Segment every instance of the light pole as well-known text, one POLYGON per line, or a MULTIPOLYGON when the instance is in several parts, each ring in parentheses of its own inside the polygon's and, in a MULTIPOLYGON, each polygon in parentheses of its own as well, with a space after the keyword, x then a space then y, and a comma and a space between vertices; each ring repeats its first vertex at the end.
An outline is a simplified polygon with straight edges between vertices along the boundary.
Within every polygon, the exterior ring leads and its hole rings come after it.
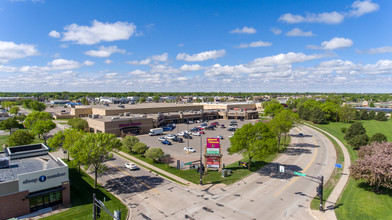
POLYGON ((202 185, 202 134, 200 134, 200 173, 199 171, 200 175, 200 185, 202 185))

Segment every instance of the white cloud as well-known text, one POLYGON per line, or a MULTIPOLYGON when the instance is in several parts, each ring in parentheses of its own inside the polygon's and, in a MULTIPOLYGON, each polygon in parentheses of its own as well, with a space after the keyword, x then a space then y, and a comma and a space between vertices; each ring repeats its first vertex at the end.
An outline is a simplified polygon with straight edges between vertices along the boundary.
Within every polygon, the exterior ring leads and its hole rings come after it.
POLYGON ((323 41, 321 45, 323 49, 330 50, 338 49, 342 48, 351 47, 353 45, 353 41, 351 39, 335 37, 329 41, 323 41))
POLYGON ((86 66, 91 66, 95 64, 95 62, 88 60, 87 60, 82 63, 86 66))
POLYGON ((300 36, 303 37, 308 37, 315 36, 312 32, 312 31, 305 32, 298 28, 295 28, 289 31, 284 35, 294 37, 300 36))
POLYGON ((216 59, 225 55, 226 51, 224 50, 215 50, 211 51, 207 51, 196 54, 188 55, 190 54, 183 53, 179 53, 176 58, 177 60, 194 61, 203 61, 211 59, 216 59))
POLYGON ((38 55, 38 52, 35 45, 25 44, 17 44, 13 42, 5 41, 0 41, 0 63, 6 63, 12 60, 24 58, 28 56, 33 56, 38 55))
POLYGON ((78 62, 73 60, 61 59, 55 59, 47 64, 51 69, 56 70, 72 69, 81 67, 81 64, 78 62))
POLYGON ((160 55, 155 55, 151 57, 152 60, 159 61, 163 62, 168 60, 168 53, 164 52, 166 53, 164 53, 160 55))
POLYGON ((279 65, 298 63, 316 59, 320 59, 329 55, 323 54, 319 54, 307 55, 302 53, 298 53, 290 52, 286 54, 280 54, 273 56, 264 57, 262 58, 258 58, 251 62, 252 65, 258 66, 279 65))
POLYGON ((241 29, 237 28, 233 30, 230 31, 230 33, 235 34, 255 34, 257 32, 256 29, 252 28, 254 27, 249 27, 245 26, 241 29))
POLYGON ((118 73, 107 73, 106 75, 105 73, 105 78, 112 79, 119 75, 118 73))
POLYGON ((106 64, 110 64, 114 62, 113 61, 109 59, 107 59, 103 62, 106 64))
POLYGON ((236 47, 240 48, 256 47, 267 47, 272 45, 272 43, 268 42, 258 41, 254 41, 256 42, 252 42, 248 44, 244 43, 239 45, 239 46, 236 47))
POLYGON ((366 64, 363 69, 364 69, 364 72, 368 74, 392 74, 392 60, 380 60, 375 64, 366 64))
POLYGON ((366 52, 369 54, 373 54, 388 53, 392 53, 392 47, 390 46, 383 46, 385 47, 373 48, 370 49, 366 52))
POLYGON ((278 28, 271 28, 271 31, 276 35, 278 35, 282 33, 282 30, 278 28))
POLYGON ((151 61, 151 60, 150 58, 146 58, 148 59, 137 61, 138 60, 130 61, 125 62, 132 65, 149 65, 151 61))
POLYGON ((54 30, 50 31, 48 35, 51 37, 56 38, 60 38, 61 36, 62 35, 58 32, 54 30))
POLYGON ((91 26, 80 26, 76 24, 72 24, 64 27, 65 33, 64 31, 62 41, 72 41, 78 44, 85 44, 90 45, 99 43, 103 41, 107 41, 109 42, 119 40, 127 40, 135 33, 136 27, 134 24, 126 22, 105 23, 94 20, 91 26))
POLYGON ((90 56, 97 57, 105 58, 110 56, 114 53, 125 53, 125 50, 121 49, 118 49, 117 46, 110 46, 108 47, 100 46, 99 50, 90 50, 85 52, 85 54, 90 56))
POLYGON ((202 67, 198 64, 188 65, 186 64, 182 66, 181 65, 180 70, 185 71, 197 71, 202 69, 202 67))
POLYGON ((375 3, 374 3, 370 0, 366 0, 362 1, 355 1, 352 5, 353 11, 352 9, 349 13, 350 16, 358 17, 363 15, 369 13, 376 11, 379 9, 379 5, 375 3))
POLYGON ((305 16, 298 15, 294 15, 290 13, 287 13, 281 16, 280 16, 278 20, 281 21, 291 24, 300 23, 319 23, 334 24, 338 24, 342 22, 344 18, 344 14, 334 11, 332 12, 326 13, 328 12, 318 14, 310 13, 305 16))

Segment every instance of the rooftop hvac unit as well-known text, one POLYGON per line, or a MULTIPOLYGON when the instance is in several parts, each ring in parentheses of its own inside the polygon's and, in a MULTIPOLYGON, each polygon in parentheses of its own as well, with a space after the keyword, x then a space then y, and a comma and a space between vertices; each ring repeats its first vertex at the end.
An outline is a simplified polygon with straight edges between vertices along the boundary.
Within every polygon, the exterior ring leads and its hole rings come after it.
POLYGON ((8 168, 9 166, 9 158, 0 158, 0 168, 8 168))

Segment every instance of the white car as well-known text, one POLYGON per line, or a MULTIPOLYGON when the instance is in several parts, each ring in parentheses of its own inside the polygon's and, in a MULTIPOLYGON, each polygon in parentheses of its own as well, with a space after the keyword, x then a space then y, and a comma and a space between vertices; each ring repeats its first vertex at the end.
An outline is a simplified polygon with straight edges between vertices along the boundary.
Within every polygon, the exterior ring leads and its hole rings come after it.
POLYGON ((176 137, 176 135, 172 134, 168 134, 164 137, 167 139, 172 139, 176 137))
POLYGON ((200 136, 201 135, 200 132, 193 132, 192 135, 196 136, 200 136))
POLYGON ((188 134, 188 131, 184 131, 179 133, 176 135, 183 136, 184 134, 188 134))
POLYGON ((158 141, 162 141, 166 140, 165 137, 158 137, 158 141))
POLYGON ((136 164, 130 163, 126 163, 124 166, 129 169, 132 170, 137 170, 138 168, 136 164))
POLYGON ((194 121, 188 121, 188 124, 194 124, 194 121))
POLYGON ((184 147, 184 151, 192 152, 196 152, 194 148, 190 147, 184 147))

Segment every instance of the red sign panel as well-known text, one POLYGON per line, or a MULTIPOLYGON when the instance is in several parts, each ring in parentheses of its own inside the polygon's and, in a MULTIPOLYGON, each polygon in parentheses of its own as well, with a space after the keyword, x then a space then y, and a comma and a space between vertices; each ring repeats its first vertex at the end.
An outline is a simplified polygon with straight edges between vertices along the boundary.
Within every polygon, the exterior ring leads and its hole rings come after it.
POLYGON ((209 157, 206 157, 207 161, 206 164, 207 162, 207 167, 214 168, 219 168, 220 161, 220 157, 211 156, 207 156, 209 157))

